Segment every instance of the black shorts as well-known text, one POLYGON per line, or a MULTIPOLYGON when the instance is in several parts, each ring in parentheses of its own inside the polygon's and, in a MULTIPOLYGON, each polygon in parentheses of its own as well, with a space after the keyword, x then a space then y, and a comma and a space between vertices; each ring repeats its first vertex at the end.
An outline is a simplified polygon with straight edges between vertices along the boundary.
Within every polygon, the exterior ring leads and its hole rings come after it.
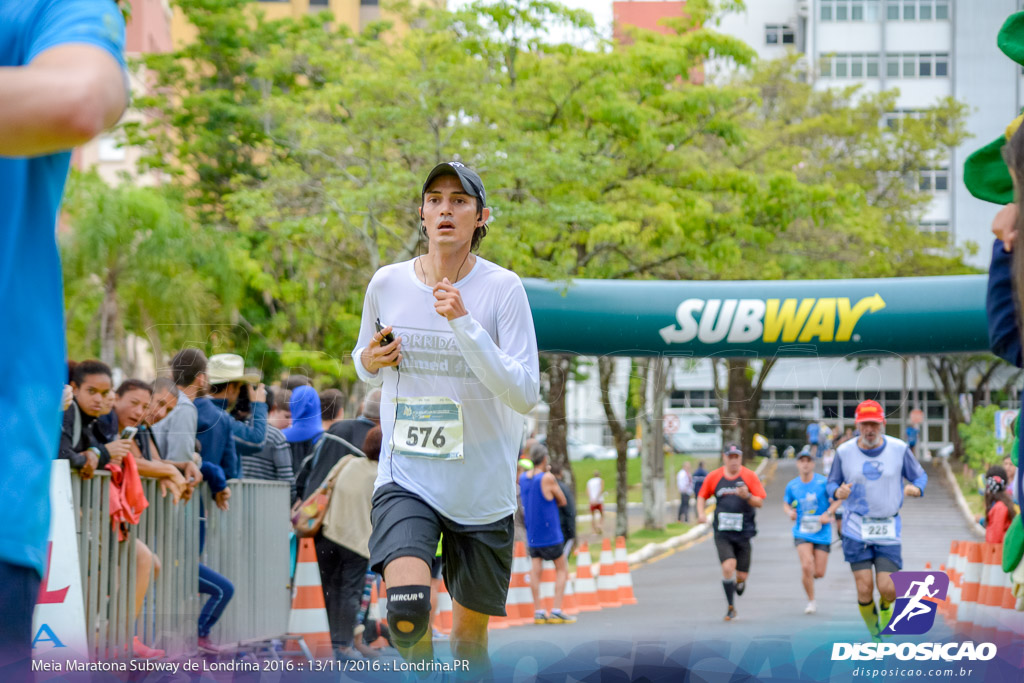
POLYGON ((417 557, 430 567, 434 560, 440 535, 445 534, 442 546, 443 576, 448 590, 454 600, 470 610, 494 616, 506 616, 505 607, 511 575, 514 535, 513 514, 488 525, 465 525, 454 522, 436 511, 415 494, 394 483, 388 483, 373 494, 371 515, 372 531, 369 543, 371 568, 382 575, 388 564, 399 557, 417 557))
POLYGON ((813 550, 821 550, 826 552, 830 552, 831 546, 830 544, 816 543, 809 540, 797 537, 794 537, 794 545, 795 547, 799 546, 803 544, 809 544, 813 545, 813 550))
POLYGON ((730 559, 736 559, 736 570, 745 573, 749 571, 751 559, 751 547, 750 538, 746 537, 715 533, 714 539, 720 563, 730 559))
POLYGON ((565 550, 565 544, 555 544, 550 546, 534 547, 528 546, 528 553, 530 558, 538 558, 545 560, 553 561, 561 557, 565 550))
POLYGON ((432 579, 439 579, 442 577, 443 561, 442 556, 435 555, 431 564, 431 575, 432 579))

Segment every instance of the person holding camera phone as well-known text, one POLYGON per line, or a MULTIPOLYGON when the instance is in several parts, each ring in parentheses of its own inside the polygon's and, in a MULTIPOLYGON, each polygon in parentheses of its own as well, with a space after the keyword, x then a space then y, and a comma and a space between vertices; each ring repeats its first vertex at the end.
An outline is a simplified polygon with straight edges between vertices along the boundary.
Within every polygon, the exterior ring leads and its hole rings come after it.
POLYGON ((130 452, 131 441, 127 439, 118 439, 115 432, 107 434, 99 418, 108 412, 107 408, 112 394, 112 372, 106 364, 96 360, 87 360, 76 364, 72 370, 71 383, 73 394, 73 403, 65 412, 63 418, 58 457, 69 460, 71 467, 78 470, 83 479, 90 479, 96 470, 104 468, 109 462, 120 463, 124 456, 130 452))
POLYGON ((359 338, 352 355, 361 380, 382 388, 381 415, 383 441, 372 507, 371 569, 383 573, 388 589, 388 620, 392 639, 405 659, 430 664, 433 657, 430 623, 430 569, 442 531, 443 577, 453 600, 452 655, 469 661, 471 677, 488 675, 487 626, 490 615, 503 616, 511 572, 516 504, 515 471, 524 417, 539 399, 538 355, 533 320, 525 290, 518 276, 472 253, 486 234, 490 213, 481 176, 458 161, 433 167, 422 186, 419 216, 428 245, 426 255, 379 269, 370 281, 365 296, 359 338))

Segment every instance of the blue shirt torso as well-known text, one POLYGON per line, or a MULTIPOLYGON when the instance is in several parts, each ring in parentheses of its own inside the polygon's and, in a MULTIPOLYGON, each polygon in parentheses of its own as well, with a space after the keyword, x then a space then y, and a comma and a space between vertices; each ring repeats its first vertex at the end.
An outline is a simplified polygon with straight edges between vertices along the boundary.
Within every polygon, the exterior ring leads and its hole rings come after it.
MULTIPOLYGON (((67 381, 61 269, 55 235, 58 211, 70 162, 70 151, 31 158, 0 157, 0 299, 3 303, 6 329, 0 337, 0 374, 4 379, 0 394, 0 441, 5 447, 4 477, 0 477, 0 494, 5 502, 0 517, 0 561, 36 568, 42 574, 49 523, 49 489, 50 463, 57 454, 61 416, 60 405, 62 385, 67 381)), ((110 0, 20 0, 0 3, 0 67, 23 67, 45 51, 62 44, 88 43, 105 49, 123 64, 124 23, 117 5, 110 0)))
POLYGON ((234 420, 227 412, 216 406, 212 400, 204 397, 195 399, 194 404, 197 410, 197 438, 201 445, 200 455, 203 461, 222 468, 226 480, 240 477, 240 465, 235 448, 231 425, 234 420))
POLYGON ((531 478, 525 472, 519 478, 520 492, 524 513, 524 518, 527 534, 527 543, 529 547, 538 548, 564 543, 564 539, 561 529, 557 502, 553 499, 548 501, 544 496, 542 490, 542 474, 531 478))
POLYGON ((817 444, 819 439, 820 429, 820 425, 817 423, 812 423, 808 425, 806 432, 807 434, 807 439, 808 443, 813 444, 817 444))
POLYGON ((785 502, 789 505, 796 504, 797 518, 793 528, 793 537, 807 540, 813 543, 830 544, 832 540, 831 524, 823 524, 817 533, 809 533, 801 530, 801 523, 805 515, 820 516, 829 508, 829 498, 826 491, 827 479, 822 475, 815 472, 811 482, 803 482, 799 476, 788 483, 785 492, 785 502))

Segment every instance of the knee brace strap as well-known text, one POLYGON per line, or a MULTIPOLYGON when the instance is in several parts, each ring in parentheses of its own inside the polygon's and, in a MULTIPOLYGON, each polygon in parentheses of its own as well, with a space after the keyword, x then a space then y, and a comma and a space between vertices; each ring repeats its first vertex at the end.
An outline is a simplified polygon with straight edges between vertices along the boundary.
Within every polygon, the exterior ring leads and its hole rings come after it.
POLYGON ((411 585, 387 589, 387 619, 392 639, 399 648, 409 648, 416 644, 430 628, 430 586, 416 586, 411 585))

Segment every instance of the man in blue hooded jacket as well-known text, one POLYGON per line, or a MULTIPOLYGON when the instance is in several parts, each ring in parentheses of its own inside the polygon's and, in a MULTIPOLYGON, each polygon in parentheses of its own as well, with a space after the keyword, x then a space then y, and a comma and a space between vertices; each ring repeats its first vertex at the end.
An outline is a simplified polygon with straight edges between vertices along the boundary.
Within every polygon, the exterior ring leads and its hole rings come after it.
POLYGON ((305 459, 312 454, 318 441, 323 433, 320 397, 313 387, 307 385, 298 387, 292 393, 291 404, 292 425, 282 431, 292 451, 292 460, 293 472, 299 472, 305 459))

